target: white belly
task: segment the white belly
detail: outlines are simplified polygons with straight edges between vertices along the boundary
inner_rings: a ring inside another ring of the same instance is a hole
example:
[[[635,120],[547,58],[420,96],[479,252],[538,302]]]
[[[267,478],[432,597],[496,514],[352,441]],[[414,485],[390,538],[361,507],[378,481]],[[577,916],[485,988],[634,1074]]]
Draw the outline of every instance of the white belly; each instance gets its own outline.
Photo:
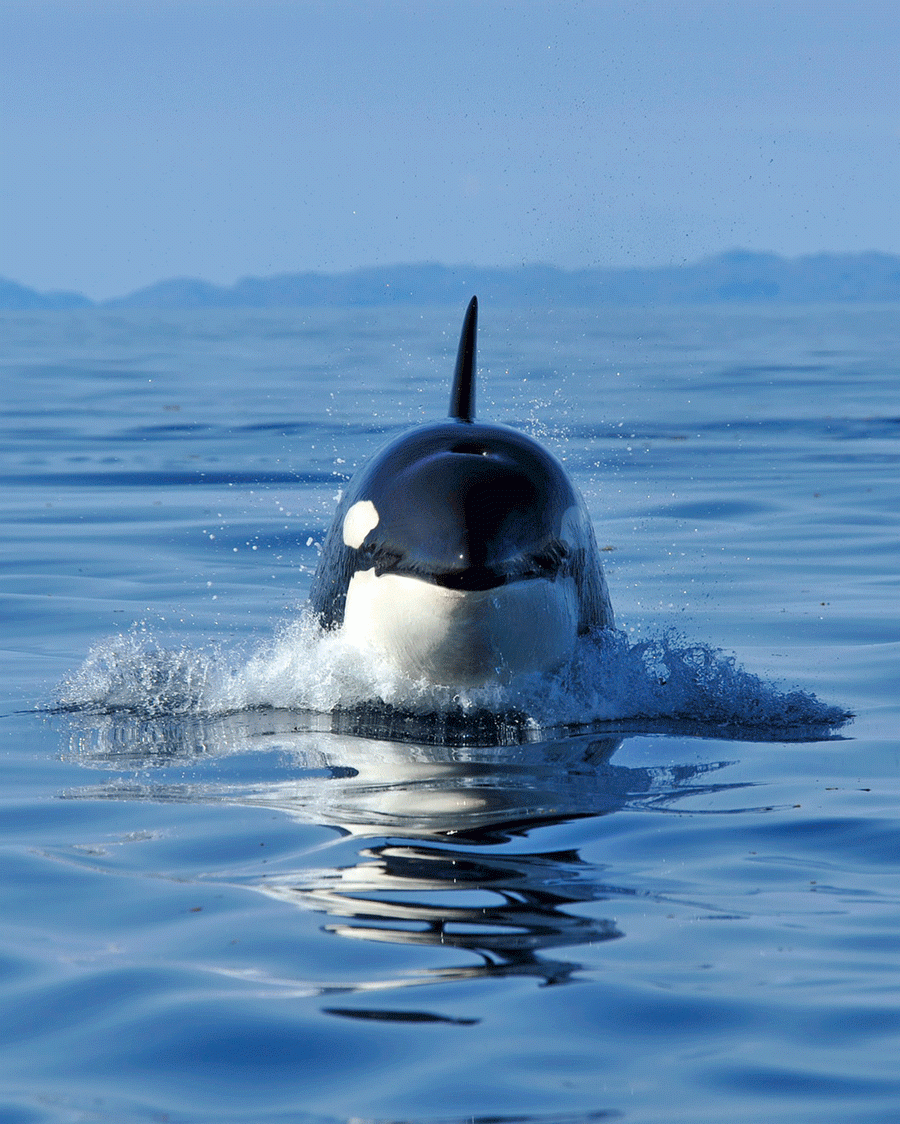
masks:
[[[577,638],[578,604],[573,580],[549,581],[537,579],[518,582],[485,591],[454,591],[406,575],[386,574],[380,577],[372,570],[357,572],[350,581],[346,601],[343,632],[355,645],[385,654],[405,675],[447,685],[474,686],[507,679],[515,673],[549,670],[571,657]]]

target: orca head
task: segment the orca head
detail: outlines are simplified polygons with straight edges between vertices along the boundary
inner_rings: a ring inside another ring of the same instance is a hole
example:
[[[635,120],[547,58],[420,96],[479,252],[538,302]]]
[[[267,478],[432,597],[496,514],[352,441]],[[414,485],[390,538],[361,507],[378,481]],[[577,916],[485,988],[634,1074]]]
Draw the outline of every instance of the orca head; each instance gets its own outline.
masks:
[[[612,624],[612,613],[589,519],[581,499],[559,461],[533,439],[513,429],[474,421],[474,368],[477,303],[473,297],[466,314],[451,397],[450,420],[416,428],[391,442],[353,477],[342,498],[312,586],[311,601],[325,627],[341,626],[362,645],[388,651],[405,671],[445,683],[484,683],[507,671],[542,670],[561,662],[572,652],[578,632]]]
[[[385,449],[365,473],[344,516],[343,537],[345,545],[357,551],[355,569],[406,575],[449,589],[474,592],[492,589],[517,581],[556,577],[574,545],[563,535],[571,535],[572,516],[580,501],[557,462],[531,438],[499,426],[452,422],[417,429]]]

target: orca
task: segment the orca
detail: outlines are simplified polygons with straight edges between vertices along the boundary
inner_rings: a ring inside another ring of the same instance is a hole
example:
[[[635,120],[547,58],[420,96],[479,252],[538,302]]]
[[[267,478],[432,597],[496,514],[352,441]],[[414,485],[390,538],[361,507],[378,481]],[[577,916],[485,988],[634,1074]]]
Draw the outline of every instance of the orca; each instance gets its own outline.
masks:
[[[511,427],[475,421],[475,363],[478,302],[474,296],[465,312],[447,420],[418,426],[391,441],[352,476],[340,500],[311,585],[310,604],[323,628],[339,630],[356,646],[385,657],[406,676],[448,686],[470,687],[509,681],[516,673],[549,671],[571,658],[579,636],[594,629],[614,627],[614,617],[592,526],[584,502],[559,461],[536,441]]]

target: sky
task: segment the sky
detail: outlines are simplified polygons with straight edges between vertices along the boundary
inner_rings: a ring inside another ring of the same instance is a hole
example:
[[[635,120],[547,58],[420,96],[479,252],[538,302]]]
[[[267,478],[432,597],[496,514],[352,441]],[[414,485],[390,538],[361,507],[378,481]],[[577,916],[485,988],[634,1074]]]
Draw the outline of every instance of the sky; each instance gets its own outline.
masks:
[[[900,6],[896,0],[417,0],[0,0],[0,275],[41,290],[72,289],[97,299],[119,296],[164,278],[193,277],[228,285],[241,277],[424,261],[501,266],[541,262],[568,268],[676,264],[737,247],[794,256],[817,252],[900,251]]]

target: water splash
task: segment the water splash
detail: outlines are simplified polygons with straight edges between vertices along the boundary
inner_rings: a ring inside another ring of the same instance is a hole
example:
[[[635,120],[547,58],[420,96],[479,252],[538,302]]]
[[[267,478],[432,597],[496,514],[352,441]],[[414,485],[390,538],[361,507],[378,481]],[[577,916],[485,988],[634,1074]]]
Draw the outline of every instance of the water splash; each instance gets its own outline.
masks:
[[[218,715],[268,708],[324,715],[345,714],[371,707],[417,719],[476,721],[487,715],[514,715],[518,729],[534,732],[602,723],[670,721],[693,725],[710,732],[725,729],[792,731],[835,728],[852,717],[843,709],[826,704],[809,692],[783,688],[741,668],[733,657],[672,632],[631,644],[623,632],[605,629],[583,638],[572,662],[552,674],[522,675],[506,683],[462,690],[404,677],[383,659],[355,648],[339,632],[323,632],[308,613],[289,622],[248,656],[218,648],[164,647],[144,625],[99,643],[59,688],[57,704],[64,709],[147,716]]]

